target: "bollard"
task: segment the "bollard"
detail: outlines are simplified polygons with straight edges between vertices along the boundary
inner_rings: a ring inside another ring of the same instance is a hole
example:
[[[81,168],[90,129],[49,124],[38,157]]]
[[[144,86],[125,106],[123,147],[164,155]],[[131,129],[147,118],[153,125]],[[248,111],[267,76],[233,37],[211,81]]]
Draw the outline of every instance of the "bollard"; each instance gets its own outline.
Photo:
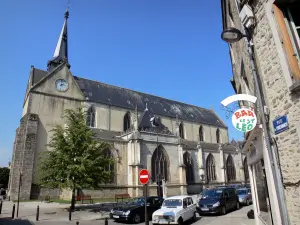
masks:
[[[40,220],[39,219],[39,204],[37,207],[36,217],[36,221]]]
[[[78,222],[77,220],[76,225],[79,225],[79,221]]]
[[[72,211],[72,207],[70,205],[69,212],[69,221],[71,221]]]
[[[0,215],[2,212],[2,207],[3,201],[1,201],[0,204]]]
[[[15,204],[13,204],[12,217],[12,219],[14,219],[15,211]]]
[[[105,225],[108,225],[108,220],[109,219],[105,218]]]

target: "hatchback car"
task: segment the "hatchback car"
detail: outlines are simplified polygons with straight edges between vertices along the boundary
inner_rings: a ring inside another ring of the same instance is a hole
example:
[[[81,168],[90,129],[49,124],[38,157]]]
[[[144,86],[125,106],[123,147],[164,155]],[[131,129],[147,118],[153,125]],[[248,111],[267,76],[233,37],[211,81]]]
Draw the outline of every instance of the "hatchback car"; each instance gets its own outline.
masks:
[[[234,209],[238,209],[240,208],[240,204],[238,196],[235,188],[227,187],[223,187],[225,188],[216,188],[208,190],[203,191],[203,196],[199,199],[198,208],[198,212],[200,215],[205,214],[220,214],[224,215],[230,210]]]
[[[239,198],[239,202],[244,205],[248,205],[247,206],[251,204],[252,203],[252,199],[251,190],[250,188],[239,188],[241,189],[237,189],[237,193]]]

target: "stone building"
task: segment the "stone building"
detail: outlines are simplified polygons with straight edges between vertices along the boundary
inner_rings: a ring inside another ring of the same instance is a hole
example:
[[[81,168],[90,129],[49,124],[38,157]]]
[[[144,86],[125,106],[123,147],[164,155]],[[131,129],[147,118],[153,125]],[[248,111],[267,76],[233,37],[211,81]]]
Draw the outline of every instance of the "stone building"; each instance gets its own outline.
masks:
[[[138,178],[139,171],[144,167],[151,172],[151,180],[149,186],[150,194],[157,195],[157,181],[165,180],[164,195],[168,196],[178,194],[199,193],[204,185],[213,185],[245,182],[243,166],[245,155],[241,154],[239,144],[235,142],[229,143],[228,129],[224,123],[212,109],[207,109],[143,93],[90,80],[76,76],[71,73],[68,60],[67,11],[62,31],[54,53],[53,59],[48,62],[48,70],[43,70],[31,67],[27,88],[24,100],[22,118],[16,134],[12,159],[9,187],[9,194],[12,200],[17,198],[20,173],[22,173],[21,199],[35,198],[47,195],[54,197],[70,198],[70,191],[53,189],[39,188],[37,184],[39,153],[47,150],[46,144],[51,140],[51,130],[53,126],[59,124],[63,126],[65,122],[61,117],[64,110],[84,107],[87,111],[87,125],[92,128],[99,140],[106,141],[112,144],[113,148],[107,153],[115,158],[115,162],[108,169],[115,171],[115,175],[108,184],[104,184],[100,190],[83,190],[84,194],[89,194],[93,197],[113,197],[117,193],[127,193],[133,196],[141,196],[143,190]]]
[[[245,135],[245,143],[243,150],[247,155],[250,179],[254,196],[254,210],[257,224],[289,224],[281,221],[286,218],[290,224],[300,224],[300,168],[299,164],[300,158],[300,63],[300,19],[299,15],[300,1],[294,0],[221,0],[224,30],[230,27],[234,27],[251,36],[250,41],[244,38],[237,42],[229,44],[229,49],[232,65],[233,77],[231,81],[236,94],[244,93],[256,96],[257,90],[254,84],[252,69],[247,49],[252,41],[252,47],[262,92],[262,96],[265,107],[264,111],[269,131],[263,131],[261,124],[261,115],[256,105],[245,102],[240,102],[241,105],[255,107],[259,118],[255,129]],[[273,121],[282,116],[287,116],[288,127],[281,127],[281,132],[274,128]],[[271,149],[266,148],[265,132],[269,133],[271,137]],[[244,20],[242,15],[246,8],[248,9],[248,21]],[[268,155],[268,150],[273,154],[274,164]],[[283,200],[281,203],[278,193],[282,193]],[[278,174],[273,172],[272,167],[278,170]]]

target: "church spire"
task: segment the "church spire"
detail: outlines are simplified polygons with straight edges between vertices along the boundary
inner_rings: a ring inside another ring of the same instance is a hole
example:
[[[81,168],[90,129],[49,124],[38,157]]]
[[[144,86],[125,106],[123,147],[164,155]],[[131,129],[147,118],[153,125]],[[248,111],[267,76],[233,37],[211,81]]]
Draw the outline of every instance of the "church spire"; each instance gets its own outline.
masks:
[[[50,72],[52,71],[63,62],[68,62],[68,28],[67,24],[69,16],[69,10],[68,7],[65,13],[65,18],[63,26],[57,43],[52,60],[49,60],[48,63],[48,71]]]

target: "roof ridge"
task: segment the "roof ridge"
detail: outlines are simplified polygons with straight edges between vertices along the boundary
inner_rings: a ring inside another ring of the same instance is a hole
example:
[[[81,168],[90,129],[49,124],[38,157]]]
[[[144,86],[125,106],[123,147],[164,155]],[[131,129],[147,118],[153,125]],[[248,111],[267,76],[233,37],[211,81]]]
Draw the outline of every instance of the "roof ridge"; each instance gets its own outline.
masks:
[[[138,93],[151,96],[162,99],[170,101],[177,103],[183,104],[187,106],[197,107],[197,108],[201,109],[212,112],[211,111],[210,109],[204,108],[199,106],[186,103],[178,101],[179,100],[174,100],[164,97],[158,96],[156,95],[143,92],[131,89],[118,86],[109,84],[102,82],[97,81],[95,80],[84,78],[74,75],[72,76],[77,77],[78,77],[78,78],[91,81],[107,85],[113,87],[122,89]],[[214,114],[216,113],[214,112],[213,112]]]

